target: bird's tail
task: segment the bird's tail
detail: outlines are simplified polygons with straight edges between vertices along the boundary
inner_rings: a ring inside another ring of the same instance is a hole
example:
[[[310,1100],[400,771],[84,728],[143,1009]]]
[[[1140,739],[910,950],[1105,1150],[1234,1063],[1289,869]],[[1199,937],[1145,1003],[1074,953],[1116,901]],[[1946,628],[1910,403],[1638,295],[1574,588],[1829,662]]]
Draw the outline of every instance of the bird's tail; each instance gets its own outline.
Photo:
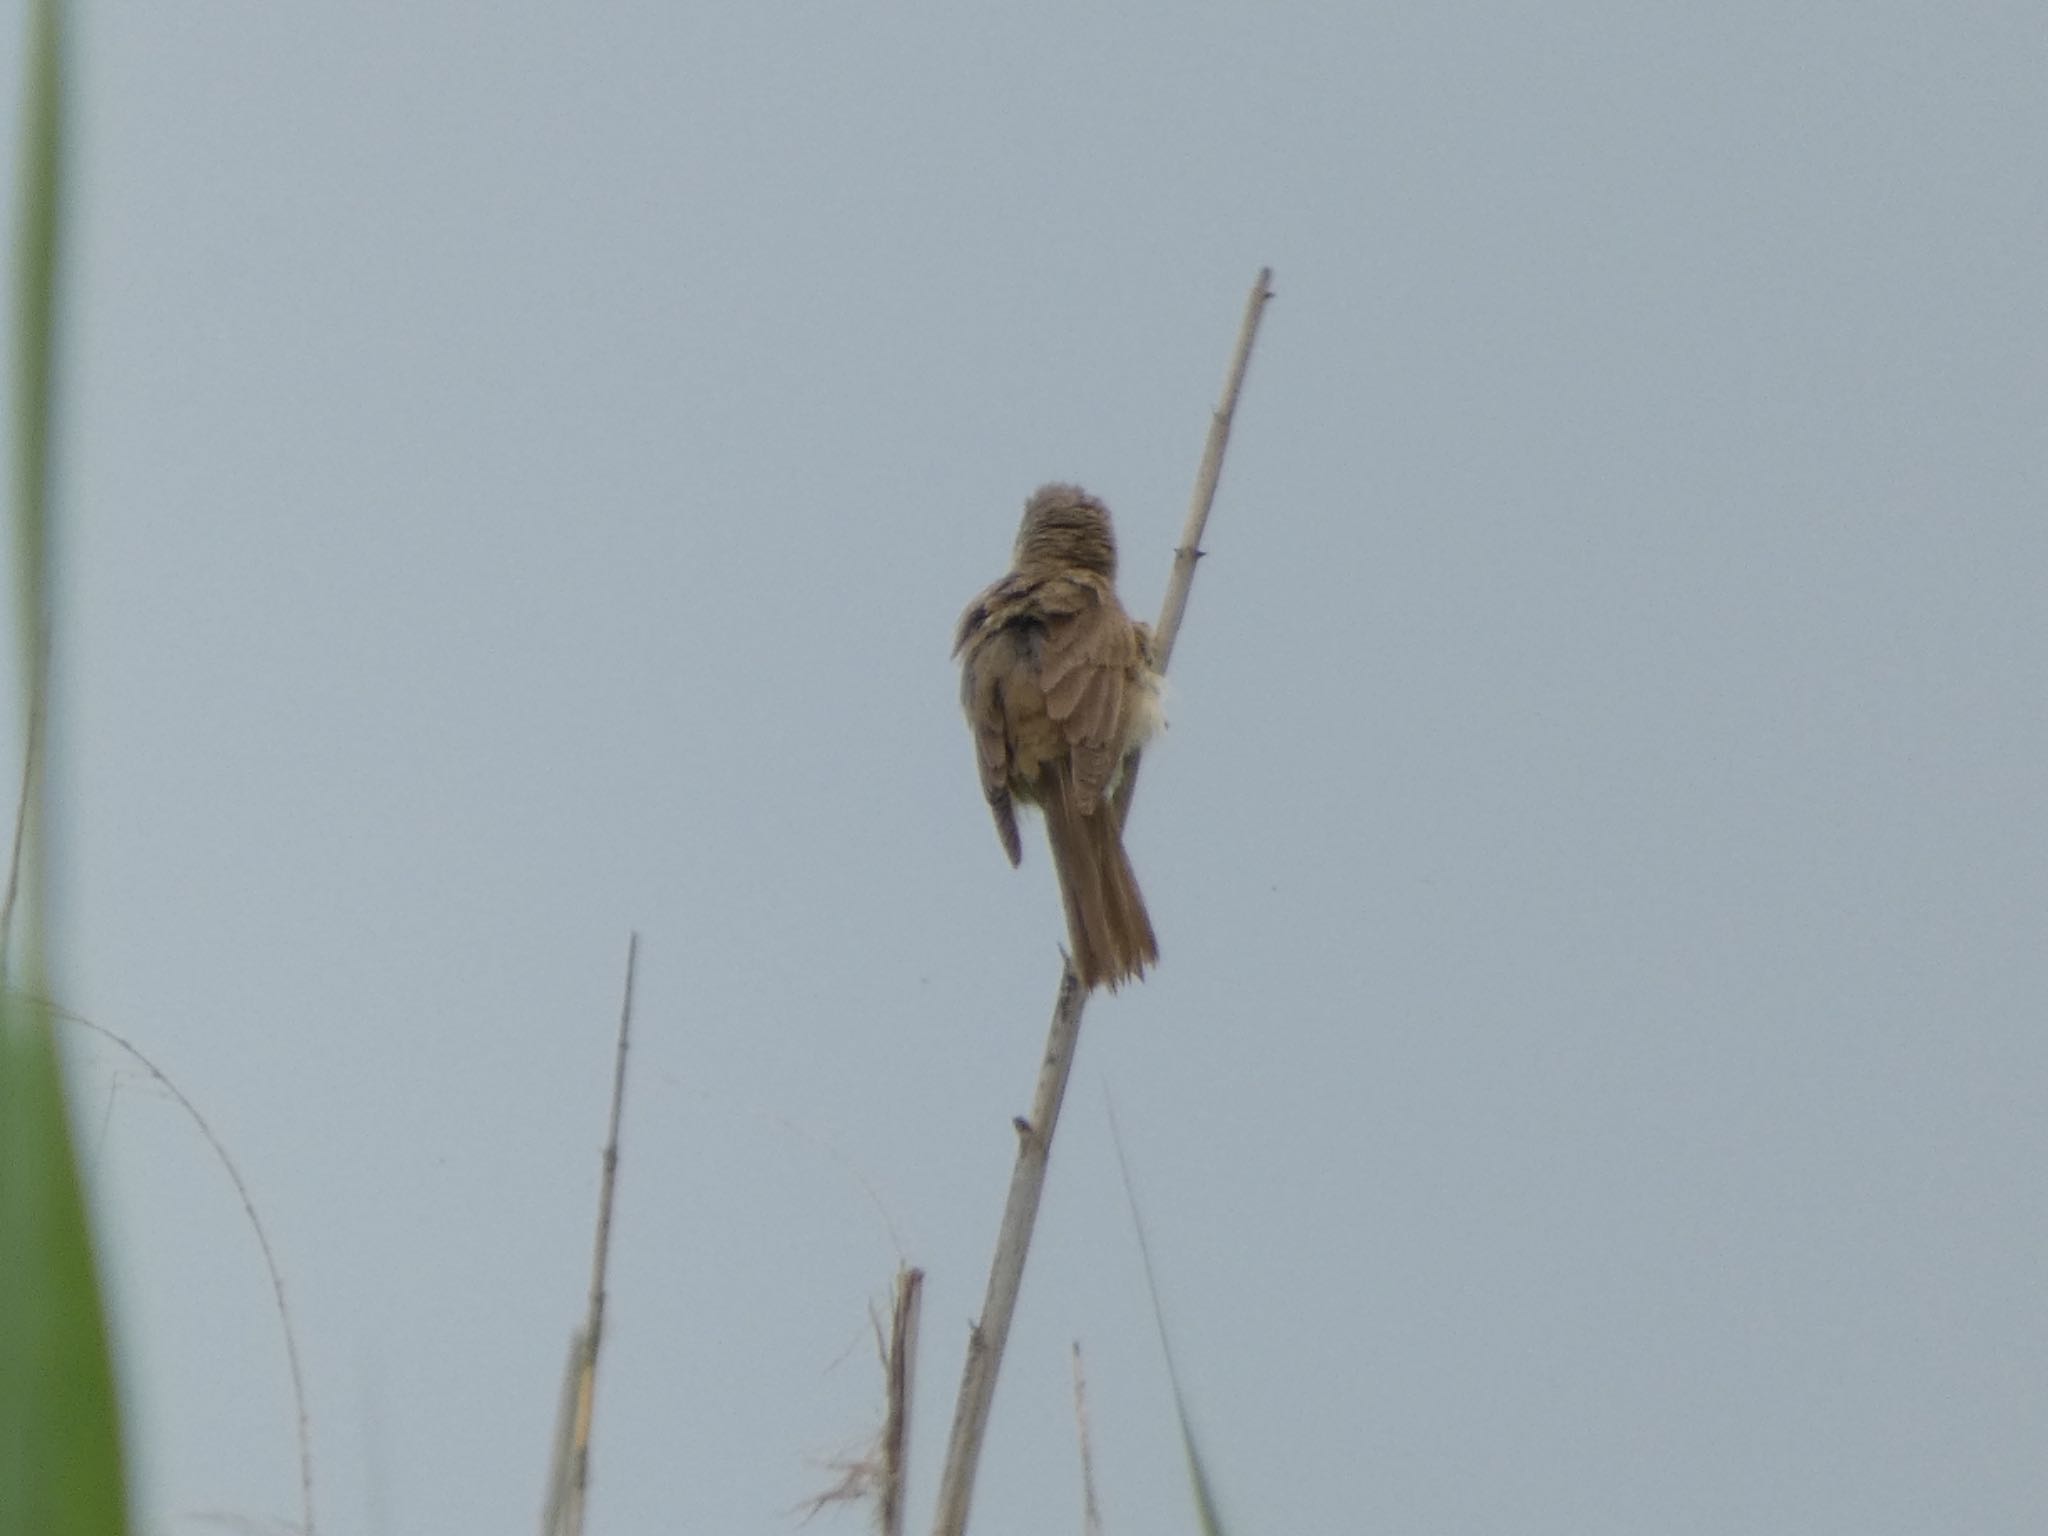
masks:
[[[1075,808],[1071,785],[1062,772],[1043,804],[1051,852],[1067,917],[1073,966],[1084,987],[1106,986],[1113,991],[1124,981],[1141,977],[1146,967],[1158,963],[1158,948],[1149,917],[1121,839],[1116,809],[1109,795],[1100,796],[1087,814]]]

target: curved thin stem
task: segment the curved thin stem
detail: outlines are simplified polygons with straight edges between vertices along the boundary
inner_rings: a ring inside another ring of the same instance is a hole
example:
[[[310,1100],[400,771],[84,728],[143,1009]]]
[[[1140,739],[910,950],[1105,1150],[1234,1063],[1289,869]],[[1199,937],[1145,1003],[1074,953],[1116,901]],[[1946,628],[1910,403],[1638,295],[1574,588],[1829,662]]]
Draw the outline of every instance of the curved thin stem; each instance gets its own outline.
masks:
[[[236,1162],[200,1110],[169,1075],[133,1043],[108,1027],[45,1001],[41,1005],[51,1018],[87,1029],[125,1052],[168,1092],[200,1132],[232,1184],[260,1250],[273,1293],[288,1366],[296,1416],[302,1503],[301,1530],[305,1536],[316,1536],[310,1425],[304,1374],[282,1275],[270,1238]]]

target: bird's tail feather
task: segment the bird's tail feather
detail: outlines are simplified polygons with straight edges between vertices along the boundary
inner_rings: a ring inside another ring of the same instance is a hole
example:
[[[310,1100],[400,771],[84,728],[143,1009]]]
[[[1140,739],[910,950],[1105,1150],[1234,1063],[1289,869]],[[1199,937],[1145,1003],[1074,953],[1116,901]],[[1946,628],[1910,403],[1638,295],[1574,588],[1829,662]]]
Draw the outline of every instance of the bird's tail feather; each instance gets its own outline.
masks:
[[[1106,986],[1113,991],[1124,981],[1141,977],[1147,966],[1157,964],[1158,947],[1144,902],[1122,843],[1115,807],[1109,796],[1099,797],[1091,812],[1084,814],[1075,808],[1070,785],[1062,774],[1045,798],[1044,809],[1050,847],[1066,913],[1074,969],[1085,987]]]

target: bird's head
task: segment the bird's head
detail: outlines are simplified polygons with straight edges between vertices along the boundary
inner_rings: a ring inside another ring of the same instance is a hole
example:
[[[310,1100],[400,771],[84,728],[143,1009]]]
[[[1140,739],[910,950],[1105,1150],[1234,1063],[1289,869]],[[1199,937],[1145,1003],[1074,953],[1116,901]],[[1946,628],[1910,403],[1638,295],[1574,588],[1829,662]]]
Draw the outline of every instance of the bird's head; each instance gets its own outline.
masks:
[[[1113,582],[1116,572],[1116,546],[1109,512],[1104,502],[1071,484],[1053,483],[1041,487],[1028,499],[1014,547],[1014,564],[1018,571],[1080,567]]]

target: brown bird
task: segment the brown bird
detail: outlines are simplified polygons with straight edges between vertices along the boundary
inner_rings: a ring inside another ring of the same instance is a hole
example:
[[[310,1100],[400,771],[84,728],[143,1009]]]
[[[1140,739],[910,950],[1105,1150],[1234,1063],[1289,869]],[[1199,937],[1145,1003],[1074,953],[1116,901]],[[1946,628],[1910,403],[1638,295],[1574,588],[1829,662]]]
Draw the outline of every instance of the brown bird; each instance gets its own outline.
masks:
[[[1126,762],[1160,724],[1160,687],[1148,627],[1129,619],[1115,591],[1116,549],[1109,513],[1103,502],[1072,485],[1048,484],[1029,497],[1016,541],[1011,572],[976,598],[960,620],[953,655],[962,658],[962,702],[973,735],[981,785],[1012,866],[1022,861],[1015,802],[1041,806],[1067,919],[1073,968],[1084,986],[1116,987],[1158,961],[1157,942],[1123,844],[1113,794]]]

